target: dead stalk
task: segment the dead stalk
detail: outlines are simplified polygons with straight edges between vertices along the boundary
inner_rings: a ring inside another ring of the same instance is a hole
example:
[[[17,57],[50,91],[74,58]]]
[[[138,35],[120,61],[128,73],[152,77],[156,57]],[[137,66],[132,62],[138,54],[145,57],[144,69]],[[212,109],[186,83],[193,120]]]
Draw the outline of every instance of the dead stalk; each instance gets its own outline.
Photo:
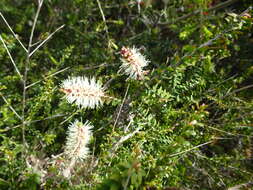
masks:
[[[113,127],[112,131],[114,132],[115,128],[116,125],[122,110],[124,103],[126,99],[127,95],[130,85],[131,84],[128,84],[124,97],[121,105],[118,113],[115,121]]]
[[[25,118],[26,100],[26,90],[28,70],[29,70],[30,56],[28,55],[30,55],[32,43],[35,29],[39,14],[44,0],[40,0],[38,6],[37,11],[34,19],[32,28],[29,40],[29,42],[27,50],[27,56],[25,64],[25,69],[23,79],[23,93],[22,110],[22,134],[23,144],[26,148],[27,146],[27,145],[25,137],[25,129],[26,125]]]

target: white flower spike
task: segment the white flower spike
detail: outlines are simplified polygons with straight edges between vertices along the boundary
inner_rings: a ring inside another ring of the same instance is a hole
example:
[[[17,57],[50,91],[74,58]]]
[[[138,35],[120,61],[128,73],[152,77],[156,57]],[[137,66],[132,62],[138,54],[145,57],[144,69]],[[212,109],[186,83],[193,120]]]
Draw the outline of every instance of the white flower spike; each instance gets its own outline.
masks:
[[[93,108],[98,107],[103,104],[102,98],[106,96],[103,90],[102,85],[96,82],[94,78],[89,79],[86,77],[82,77],[78,76],[80,77],[74,77],[64,80],[61,85],[61,91],[65,93],[66,94],[66,98],[69,103],[74,103],[80,107],[85,108]]]
[[[143,71],[143,67],[144,67],[148,65],[150,61],[145,58],[145,56],[140,53],[139,49],[135,48],[136,47],[131,48],[127,47],[122,47],[121,52],[120,50],[122,64],[120,67],[120,68],[119,72],[123,71],[126,74],[130,76],[128,77],[137,80],[142,80],[147,71]]]
[[[67,157],[73,161],[82,160],[84,160],[87,156],[89,152],[89,150],[87,146],[89,142],[92,135],[91,129],[94,127],[88,122],[87,120],[85,124],[82,123],[77,120],[69,126],[68,130],[67,143],[66,141],[65,151],[64,151]]]

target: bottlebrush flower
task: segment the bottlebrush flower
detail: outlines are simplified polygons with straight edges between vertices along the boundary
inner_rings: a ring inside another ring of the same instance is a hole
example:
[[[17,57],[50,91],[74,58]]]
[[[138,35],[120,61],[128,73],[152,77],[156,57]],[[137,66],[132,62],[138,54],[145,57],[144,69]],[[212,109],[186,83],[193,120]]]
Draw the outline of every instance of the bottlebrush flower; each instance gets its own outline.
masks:
[[[77,160],[82,160],[86,158],[89,152],[87,145],[91,138],[92,134],[91,130],[93,127],[87,120],[85,124],[82,123],[77,120],[69,126],[68,131],[67,140],[65,148],[65,151],[64,151],[68,158],[75,162]]]
[[[96,84],[95,78],[88,79],[87,77],[73,77],[63,81],[61,85],[61,91],[65,93],[66,94],[66,98],[69,103],[74,103],[79,106],[83,108],[87,108],[88,107],[93,108],[98,107],[98,106],[103,104],[102,98],[105,96],[101,84],[97,83]]]
[[[143,79],[144,75],[148,72],[147,71],[143,71],[143,67],[147,66],[149,64],[149,60],[148,60],[140,53],[139,49],[135,48],[136,47],[131,48],[127,47],[122,47],[121,52],[120,50],[122,64],[120,67],[120,68],[119,72],[123,71],[125,74],[129,75],[129,78],[131,78],[139,80]]]

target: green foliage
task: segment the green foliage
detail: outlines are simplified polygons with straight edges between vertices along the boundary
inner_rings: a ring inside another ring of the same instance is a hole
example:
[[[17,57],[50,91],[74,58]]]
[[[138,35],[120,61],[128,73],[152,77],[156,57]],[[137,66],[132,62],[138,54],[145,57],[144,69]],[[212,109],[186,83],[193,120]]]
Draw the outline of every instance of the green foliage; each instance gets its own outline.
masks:
[[[35,29],[33,43],[42,42],[60,26],[64,24],[64,28],[55,33],[50,39],[29,58],[26,95],[24,104],[23,82],[18,75],[2,42],[0,48],[0,189],[95,189],[100,190],[109,189],[113,190],[122,189],[198,189],[203,190],[224,189],[252,181],[253,161],[252,115],[253,105],[252,85],[253,81],[252,51],[253,31],[251,1],[242,1],[219,8],[212,8],[224,1],[201,0],[165,1],[146,0],[141,3],[139,12],[137,1],[109,0],[105,1],[65,0],[45,0],[40,12]],[[59,83],[70,76],[93,76],[105,85],[106,92],[111,98],[106,99],[104,106],[98,109],[81,109],[66,102],[63,98],[64,94],[60,90]],[[89,120],[93,125],[93,139],[89,145],[90,153],[88,159],[73,168],[71,179],[67,179],[60,175],[60,167],[64,160],[61,156],[65,146],[67,126],[76,119]],[[17,0],[0,0],[1,12],[24,45],[28,46],[33,20],[36,13],[37,1]],[[121,62],[119,51],[122,46],[137,46],[150,61],[144,80],[129,80],[118,71]],[[23,78],[27,61],[27,54],[12,34],[1,16],[0,33]],[[133,134],[122,143],[121,139]],[[51,159],[60,154],[54,163]]]
[[[109,178],[104,180],[103,183],[98,186],[97,190],[103,190],[108,189],[112,190],[129,189],[137,189],[141,188],[142,180],[145,174],[143,170],[141,168],[140,162],[136,159],[131,159],[126,162],[122,163],[121,163],[114,167],[112,172],[111,173]]]

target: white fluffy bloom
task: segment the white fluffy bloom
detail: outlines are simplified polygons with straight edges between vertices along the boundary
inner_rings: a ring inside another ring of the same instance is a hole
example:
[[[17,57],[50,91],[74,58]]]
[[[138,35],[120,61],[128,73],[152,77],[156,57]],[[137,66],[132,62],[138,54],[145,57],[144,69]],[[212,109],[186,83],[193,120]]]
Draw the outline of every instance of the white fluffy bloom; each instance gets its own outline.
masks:
[[[74,103],[79,106],[83,108],[87,108],[88,107],[93,108],[97,107],[103,103],[102,99],[105,95],[103,91],[102,85],[96,82],[94,78],[89,79],[86,77],[73,77],[63,81],[61,85],[61,91],[62,91],[66,94],[66,98],[69,103]]]
[[[127,47],[122,47],[121,52],[120,50],[122,64],[120,67],[120,73],[122,70],[125,74],[129,75],[129,78],[132,78],[137,80],[141,80],[147,72],[148,71],[143,71],[143,67],[147,66],[149,64],[149,60],[146,59],[145,56],[140,53],[139,49],[135,48],[136,47],[131,48]]]
[[[85,124],[82,123],[77,120],[69,126],[68,131],[67,140],[65,148],[65,153],[69,159],[70,158],[73,162],[73,160],[81,160],[85,159],[89,152],[87,145],[89,142],[92,135],[91,129],[94,127],[88,122],[87,120]]]

